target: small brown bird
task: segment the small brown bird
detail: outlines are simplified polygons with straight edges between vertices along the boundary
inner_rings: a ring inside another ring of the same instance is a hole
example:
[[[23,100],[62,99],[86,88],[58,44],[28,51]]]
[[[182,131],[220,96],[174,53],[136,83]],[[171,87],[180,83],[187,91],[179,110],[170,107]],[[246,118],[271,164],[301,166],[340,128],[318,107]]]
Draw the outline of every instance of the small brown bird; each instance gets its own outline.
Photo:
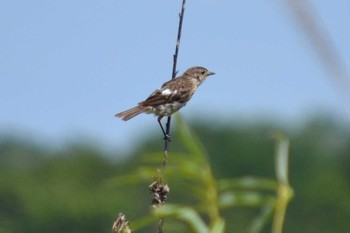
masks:
[[[181,108],[184,107],[191,98],[194,93],[199,85],[203,83],[206,78],[211,75],[214,75],[215,73],[209,71],[203,67],[198,66],[187,69],[182,75],[163,84],[162,87],[156,90],[145,100],[141,102],[135,107],[114,115],[126,121],[132,118],[141,113],[152,113],[158,116],[158,122],[161,128],[164,135],[165,139],[170,139],[170,135],[167,135],[161,123],[161,119],[165,116],[169,116],[177,111]]]

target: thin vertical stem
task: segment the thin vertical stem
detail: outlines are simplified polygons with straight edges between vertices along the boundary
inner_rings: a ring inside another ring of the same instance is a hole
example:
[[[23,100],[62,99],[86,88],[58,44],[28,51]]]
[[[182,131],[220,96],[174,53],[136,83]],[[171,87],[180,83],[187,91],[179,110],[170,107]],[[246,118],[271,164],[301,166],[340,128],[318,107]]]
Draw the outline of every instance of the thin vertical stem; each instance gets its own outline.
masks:
[[[177,38],[175,50],[175,52],[173,56],[173,62],[172,79],[175,79],[177,72],[177,62],[181,37],[183,19],[185,10],[185,6],[186,0],[183,0],[182,5],[181,11],[179,15],[179,22]],[[164,142],[164,153],[163,168],[165,168],[167,164],[168,154],[168,148],[170,140],[168,137],[165,137]],[[167,116],[166,129],[166,135],[170,135],[171,116]],[[160,218],[158,225],[158,233],[163,233],[164,218]]]
[[[180,43],[181,39],[182,29],[183,20],[185,9],[186,0],[183,0],[182,5],[181,11],[179,15],[179,24],[177,38],[175,50],[175,52],[173,56],[173,63],[172,78],[173,80],[176,76],[177,72],[177,62],[179,50]],[[168,151],[169,139],[166,138],[164,141],[164,156],[163,167],[165,167],[167,163]],[[166,129],[166,134],[169,135],[170,135],[171,116],[169,116],[168,118],[167,116]]]

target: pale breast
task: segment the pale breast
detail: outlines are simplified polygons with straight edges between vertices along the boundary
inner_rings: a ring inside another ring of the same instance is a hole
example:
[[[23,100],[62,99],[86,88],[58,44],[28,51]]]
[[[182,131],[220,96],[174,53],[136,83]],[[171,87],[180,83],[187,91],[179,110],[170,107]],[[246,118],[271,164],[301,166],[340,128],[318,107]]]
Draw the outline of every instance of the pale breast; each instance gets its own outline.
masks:
[[[153,114],[164,116],[168,116],[172,114],[180,109],[186,105],[186,102],[175,101],[171,103],[162,104],[157,106],[151,107],[149,108],[150,112],[151,113],[155,113]]]

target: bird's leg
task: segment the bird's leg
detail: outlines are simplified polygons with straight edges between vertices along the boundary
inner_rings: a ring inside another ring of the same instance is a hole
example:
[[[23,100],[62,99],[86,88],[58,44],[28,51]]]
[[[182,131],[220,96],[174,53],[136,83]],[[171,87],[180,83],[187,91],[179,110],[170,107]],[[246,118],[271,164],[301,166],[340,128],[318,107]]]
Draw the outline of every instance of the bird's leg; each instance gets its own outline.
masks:
[[[164,140],[172,141],[171,140],[170,134],[169,136],[165,131],[161,122],[161,120],[163,117],[164,116],[159,116],[158,118],[158,122],[162,130],[164,136]]]

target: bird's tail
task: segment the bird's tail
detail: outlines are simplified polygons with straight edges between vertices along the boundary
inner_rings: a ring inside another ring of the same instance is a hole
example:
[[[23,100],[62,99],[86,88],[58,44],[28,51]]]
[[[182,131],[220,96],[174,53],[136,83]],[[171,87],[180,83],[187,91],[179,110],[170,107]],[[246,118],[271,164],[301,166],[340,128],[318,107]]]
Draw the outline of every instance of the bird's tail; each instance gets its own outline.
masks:
[[[119,113],[114,116],[117,117],[118,117],[124,120],[125,121],[126,121],[136,116],[141,113],[145,112],[145,108],[141,106],[136,106],[136,107],[129,109],[125,111]]]

